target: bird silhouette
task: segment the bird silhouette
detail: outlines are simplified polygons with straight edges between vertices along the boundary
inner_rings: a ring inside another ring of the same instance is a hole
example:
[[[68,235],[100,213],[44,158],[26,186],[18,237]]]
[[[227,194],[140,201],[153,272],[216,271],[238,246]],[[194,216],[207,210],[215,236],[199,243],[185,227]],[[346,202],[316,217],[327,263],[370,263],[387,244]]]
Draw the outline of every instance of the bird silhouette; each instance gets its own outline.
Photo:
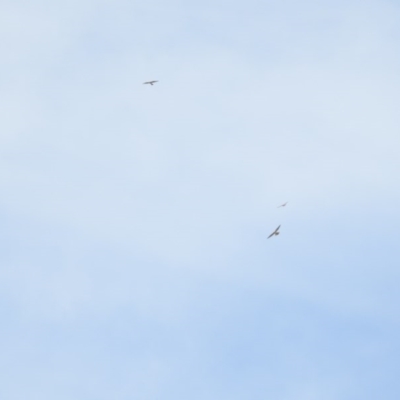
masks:
[[[286,202],[284,203],[277,207],[277,208],[284,207],[286,206],[288,202]]]
[[[272,237],[272,236],[276,236],[280,234],[279,229],[281,225],[279,225],[272,234],[268,236],[268,239]]]
[[[148,84],[152,85],[157,82],[159,82],[157,80],[154,80],[146,82],[142,83],[144,84]]]

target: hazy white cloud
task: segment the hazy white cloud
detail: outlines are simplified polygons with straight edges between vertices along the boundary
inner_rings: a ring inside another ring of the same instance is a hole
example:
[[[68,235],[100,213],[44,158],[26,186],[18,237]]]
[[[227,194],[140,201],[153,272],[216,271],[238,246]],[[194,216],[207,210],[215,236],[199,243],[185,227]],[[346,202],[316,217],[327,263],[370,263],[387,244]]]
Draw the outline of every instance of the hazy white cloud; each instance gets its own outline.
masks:
[[[4,2],[0,7],[0,52],[4,61],[0,67],[0,175],[3,254],[1,258],[2,306],[17,333],[8,343],[11,349],[0,367],[4,372],[19,346],[30,348],[31,356],[18,353],[33,368],[38,363],[32,398],[55,398],[105,398],[116,392],[117,398],[249,398],[297,399],[370,397],[356,385],[375,371],[359,365],[379,356],[382,371],[394,364],[381,340],[397,323],[397,252],[395,240],[400,166],[397,104],[399,99],[398,6],[389,2],[259,2],[243,3],[207,2],[189,5],[180,1],[135,3],[88,0],[61,5],[48,2]],[[27,397],[19,383],[30,373],[14,364],[2,397],[18,399]],[[280,223],[283,235],[267,242],[266,237]],[[47,343],[47,337],[66,345],[72,355]],[[396,394],[399,386],[382,379],[374,387],[387,385]],[[378,325],[385,327],[374,336],[366,335]],[[141,84],[148,79],[160,80],[154,87]],[[373,358],[359,349],[376,348]],[[109,366],[95,361],[102,357],[111,359]],[[24,330],[33,333],[29,339],[19,336]],[[290,201],[285,209],[275,208],[284,201]],[[50,375],[52,384],[41,390]],[[120,340],[122,351],[113,347]]]

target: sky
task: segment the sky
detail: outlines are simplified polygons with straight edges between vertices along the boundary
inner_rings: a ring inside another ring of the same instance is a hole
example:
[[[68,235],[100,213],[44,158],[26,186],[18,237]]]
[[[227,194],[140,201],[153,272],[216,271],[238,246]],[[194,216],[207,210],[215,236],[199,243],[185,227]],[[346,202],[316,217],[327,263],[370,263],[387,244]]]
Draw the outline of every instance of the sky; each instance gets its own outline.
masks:
[[[399,295],[400,114],[400,3],[386,0],[184,1],[72,0],[68,2],[5,0],[0,2],[0,239],[0,398],[7,400],[268,400],[397,400],[400,395]],[[280,235],[267,240],[267,236],[280,224]],[[152,79],[160,81],[153,86],[142,84]]]

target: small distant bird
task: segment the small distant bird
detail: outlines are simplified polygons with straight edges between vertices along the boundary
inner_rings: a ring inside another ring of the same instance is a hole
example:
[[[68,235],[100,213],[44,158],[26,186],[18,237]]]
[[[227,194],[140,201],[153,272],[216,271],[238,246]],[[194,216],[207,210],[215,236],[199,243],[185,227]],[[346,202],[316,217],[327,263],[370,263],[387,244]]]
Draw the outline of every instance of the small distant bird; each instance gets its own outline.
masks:
[[[268,239],[271,238],[271,237],[276,235],[276,236],[280,234],[279,229],[281,225],[279,225],[275,230],[268,238]]]
[[[142,83],[144,84],[148,84],[152,85],[157,82],[159,82],[157,80],[154,80],[146,82]]]
[[[286,206],[288,202],[286,202],[284,203],[277,207],[277,208],[284,207]]]

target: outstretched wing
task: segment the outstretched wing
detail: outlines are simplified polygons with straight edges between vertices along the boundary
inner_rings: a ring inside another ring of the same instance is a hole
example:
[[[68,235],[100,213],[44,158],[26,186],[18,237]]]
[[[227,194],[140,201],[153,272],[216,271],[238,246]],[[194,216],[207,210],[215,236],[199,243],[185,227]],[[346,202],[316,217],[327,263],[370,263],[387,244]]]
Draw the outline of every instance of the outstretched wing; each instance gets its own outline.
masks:
[[[280,225],[275,229],[274,233],[277,233],[281,225]]]
[[[267,239],[268,239],[275,235],[275,232],[273,232],[273,233],[269,235]]]

